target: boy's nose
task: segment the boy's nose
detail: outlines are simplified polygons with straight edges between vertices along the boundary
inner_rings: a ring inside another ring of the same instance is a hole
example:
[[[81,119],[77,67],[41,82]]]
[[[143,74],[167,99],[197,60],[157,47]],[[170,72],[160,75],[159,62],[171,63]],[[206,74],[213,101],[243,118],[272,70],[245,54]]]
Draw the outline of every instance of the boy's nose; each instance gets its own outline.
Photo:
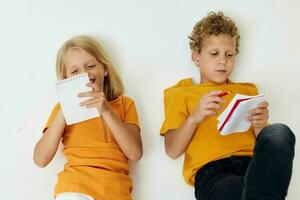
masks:
[[[225,56],[220,56],[219,60],[218,61],[219,66],[221,64],[225,64],[226,63],[226,59]]]

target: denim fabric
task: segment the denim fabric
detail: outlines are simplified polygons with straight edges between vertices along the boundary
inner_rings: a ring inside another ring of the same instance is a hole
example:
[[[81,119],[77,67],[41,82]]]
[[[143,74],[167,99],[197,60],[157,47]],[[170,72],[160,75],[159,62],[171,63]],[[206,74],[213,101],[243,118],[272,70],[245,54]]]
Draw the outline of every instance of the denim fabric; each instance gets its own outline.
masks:
[[[290,128],[282,124],[275,124],[265,127],[259,134],[256,141],[253,158],[244,156],[226,158],[209,163],[197,171],[195,179],[195,196],[197,200],[284,200],[287,194],[289,184],[291,179],[293,162],[294,155],[295,137]]]

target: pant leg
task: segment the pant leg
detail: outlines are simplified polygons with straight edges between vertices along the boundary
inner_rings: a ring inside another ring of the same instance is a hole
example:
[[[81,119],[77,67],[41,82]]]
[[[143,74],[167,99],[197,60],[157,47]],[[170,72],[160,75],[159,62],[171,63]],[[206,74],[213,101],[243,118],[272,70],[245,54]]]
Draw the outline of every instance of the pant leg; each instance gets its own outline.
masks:
[[[249,163],[251,159],[250,157],[232,157],[213,162],[209,164],[209,167],[205,167],[197,172],[195,179],[195,196],[197,200],[241,200],[244,183],[244,176],[246,172]]]
[[[262,130],[257,139],[254,151],[254,155],[246,173],[242,200],[284,200],[287,194],[289,184],[291,178],[294,154],[295,137],[290,128],[282,124],[274,124],[266,127]]]

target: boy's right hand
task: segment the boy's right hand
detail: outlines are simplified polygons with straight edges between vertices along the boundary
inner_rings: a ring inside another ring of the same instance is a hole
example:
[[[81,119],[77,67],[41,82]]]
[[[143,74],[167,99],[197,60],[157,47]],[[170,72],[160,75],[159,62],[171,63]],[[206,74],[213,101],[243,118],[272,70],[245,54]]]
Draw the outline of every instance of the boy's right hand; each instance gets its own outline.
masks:
[[[208,116],[216,115],[217,114],[215,110],[217,110],[221,109],[220,103],[223,103],[225,100],[221,97],[220,97],[217,95],[223,92],[221,91],[212,91],[203,96],[193,112],[190,116],[190,118],[193,122],[198,124],[199,123],[201,122]]]

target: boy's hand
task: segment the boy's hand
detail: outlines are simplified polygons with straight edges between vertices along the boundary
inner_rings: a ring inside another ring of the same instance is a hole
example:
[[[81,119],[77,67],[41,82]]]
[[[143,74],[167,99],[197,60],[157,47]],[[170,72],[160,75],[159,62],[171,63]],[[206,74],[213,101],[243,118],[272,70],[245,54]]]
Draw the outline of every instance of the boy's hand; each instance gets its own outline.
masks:
[[[217,95],[221,93],[221,91],[212,91],[203,96],[193,112],[190,116],[190,120],[191,118],[194,123],[199,123],[201,122],[208,116],[216,115],[216,110],[220,109],[221,107],[219,104],[224,102],[225,100]]]
[[[90,108],[95,107],[97,108],[99,114],[103,113],[110,110],[110,108],[106,99],[105,95],[102,90],[98,86],[98,84],[94,83],[88,83],[87,86],[92,88],[93,90],[94,91],[87,92],[83,92],[78,94],[79,97],[93,97],[89,99],[80,103],[80,106],[86,106],[86,108]]]
[[[249,111],[248,110],[248,115],[246,120],[248,120],[252,125],[254,129],[254,132],[256,136],[257,137],[261,130],[266,126],[268,122],[267,122],[269,118],[269,114],[268,107],[269,106],[268,102],[264,101],[265,102],[260,103],[257,108],[253,109]]]

